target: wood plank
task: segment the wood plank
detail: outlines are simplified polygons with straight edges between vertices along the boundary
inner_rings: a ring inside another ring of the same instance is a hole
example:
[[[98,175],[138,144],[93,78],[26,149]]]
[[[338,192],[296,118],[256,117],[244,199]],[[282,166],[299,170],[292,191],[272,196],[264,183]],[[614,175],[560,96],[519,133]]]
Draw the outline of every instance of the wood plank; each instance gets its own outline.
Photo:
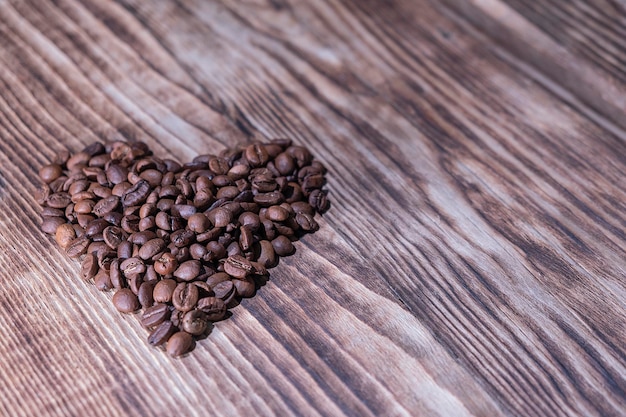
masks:
[[[557,2],[552,1],[496,0],[445,0],[436,4],[450,7],[502,45],[506,52],[522,59],[548,76],[551,80],[622,128],[626,128],[626,94],[624,64],[626,58],[626,44],[623,31],[626,20],[626,6],[618,1],[602,0]]]
[[[424,2],[395,2],[384,7],[377,1],[181,2],[35,0],[0,3],[0,211],[7,214],[0,219],[0,330],[0,415],[229,415],[619,415],[626,406],[625,303],[626,147],[622,130],[606,131],[499,56],[498,46]],[[220,323],[189,357],[175,361],[141,341],[146,333],[133,317],[121,316],[110,304],[110,297],[79,281],[78,267],[39,232],[35,200],[36,169],[61,148],[77,149],[95,139],[133,138],[146,141],[158,154],[187,159],[199,153],[255,138],[286,136],[306,145],[331,168],[329,184],[333,206],[321,222],[321,230],[297,243],[297,255],[283,260],[259,295],[234,309],[232,318]]]

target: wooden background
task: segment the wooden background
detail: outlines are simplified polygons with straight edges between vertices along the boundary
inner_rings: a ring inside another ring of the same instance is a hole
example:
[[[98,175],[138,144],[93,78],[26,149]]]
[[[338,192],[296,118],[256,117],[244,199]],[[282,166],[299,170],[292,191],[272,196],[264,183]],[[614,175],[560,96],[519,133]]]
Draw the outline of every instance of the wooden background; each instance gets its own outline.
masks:
[[[160,1],[122,0],[0,0],[0,416],[341,416],[564,416],[626,416],[626,3],[622,0],[334,0]],[[173,155],[180,160],[245,141],[282,136],[307,145],[329,168],[332,207],[321,222],[321,231],[298,242],[297,253],[272,270],[272,279],[254,299],[246,300],[189,356],[178,361],[149,346],[136,317],[117,314],[107,295],[79,280],[79,265],[66,257],[40,229],[34,194],[37,169],[61,149],[77,150],[94,140],[122,138],[146,141],[161,156]]]

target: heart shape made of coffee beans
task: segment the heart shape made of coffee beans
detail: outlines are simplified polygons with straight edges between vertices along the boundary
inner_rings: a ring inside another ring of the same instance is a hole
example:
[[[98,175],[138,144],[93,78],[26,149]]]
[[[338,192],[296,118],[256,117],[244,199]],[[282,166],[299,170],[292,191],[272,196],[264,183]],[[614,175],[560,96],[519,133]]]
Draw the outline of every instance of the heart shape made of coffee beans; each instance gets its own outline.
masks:
[[[225,319],[229,308],[236,306],[241,298],[252,297],[269,277],[267,269],[277,265],[279,257],[290,255],[295,251],[293,243],[303,234],[315,232],[319,227],[314,215],[327,211],[329,204],[324,188],[326,168],[304,147],[292,145],[290,140],[280,139],[226,150],[217,155],[203,154],[182,165],[171,159],[160,159],[142,142],[97,142],[72,155],[61,151],[53,163],[40,168],[39,175],[44,184],[35,196],[42,209],[42,231],[54,236],[59,246],[72,258],[82,258],[81,277],[103,291],[114,290],[113,305],[122,313],[132,313],[142,310],[141,324],[150,331],[148,342],[154,346],[164,346],[171,356],[180,356],[193,349],[196,340],[210,332],[211,323]]]

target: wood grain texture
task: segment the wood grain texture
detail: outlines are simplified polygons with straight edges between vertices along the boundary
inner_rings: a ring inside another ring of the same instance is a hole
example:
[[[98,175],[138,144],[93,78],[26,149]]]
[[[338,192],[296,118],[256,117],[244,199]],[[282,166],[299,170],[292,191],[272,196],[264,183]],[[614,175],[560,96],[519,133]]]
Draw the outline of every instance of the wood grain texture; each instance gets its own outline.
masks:
[[[427,2],[361,0],[209,2],[198,1],[0,0],[0,231],[0,414],[10,416],[210,415],[493,416],[619,416],[626,410],[626,154],[625,133],[618,126],[608,129],[589,118],[585,103],[575,108],[527,73],[525,62],[502,59],[502,46]],[[38,230],[38,209],[33,198],[37,169],[62,148],[75,150],[96,139],[143,139],[161,156],[170,154],[181,160],[243,141],[281,136],[307,145],[329,168],[332,209],[322,218],[320,231],[297,242],[297,255],[282,260],[256,298],[245,301],[186,358],[175,361],[144,343],[145,332],[134,317],[117,314],[107,295],[80,281],[77,266]]]

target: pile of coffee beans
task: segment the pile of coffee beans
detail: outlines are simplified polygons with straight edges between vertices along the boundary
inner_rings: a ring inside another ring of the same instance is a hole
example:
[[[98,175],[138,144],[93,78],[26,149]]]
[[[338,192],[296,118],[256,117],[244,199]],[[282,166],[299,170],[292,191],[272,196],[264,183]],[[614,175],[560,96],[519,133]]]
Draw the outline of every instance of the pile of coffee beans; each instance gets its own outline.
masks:
[[[241,298],[252,297],[268,278],[267,269],[276,266],[280,256],[290,256],[295,250],[293,242],[304,233],[311,233],[319,228],[315,215],[328,209],[324,167],[305,147],[292,145],[291,141],[281,139],[229,149],[217,155],[199,155],[191,162],[182,165],[173,160],[155,157],[145,143],[119,141],[104,143],[97,142],[72,155],[67,152],[60,153],[52,164],[41,167],[39,175],[44,184],[37,192],[36,199],[42,207],[42,231],[55,236],[58,245],[72,258],[82,258],[81,277],[103,291],[114,290],[113,305],[122,313],[132,313],[142,310],[141,325],[150,331],[147,342],[155,346],[165,346],[169,355],[178,356],[193,350],[196,340],[209,332],[213,322],[222,320]]]

